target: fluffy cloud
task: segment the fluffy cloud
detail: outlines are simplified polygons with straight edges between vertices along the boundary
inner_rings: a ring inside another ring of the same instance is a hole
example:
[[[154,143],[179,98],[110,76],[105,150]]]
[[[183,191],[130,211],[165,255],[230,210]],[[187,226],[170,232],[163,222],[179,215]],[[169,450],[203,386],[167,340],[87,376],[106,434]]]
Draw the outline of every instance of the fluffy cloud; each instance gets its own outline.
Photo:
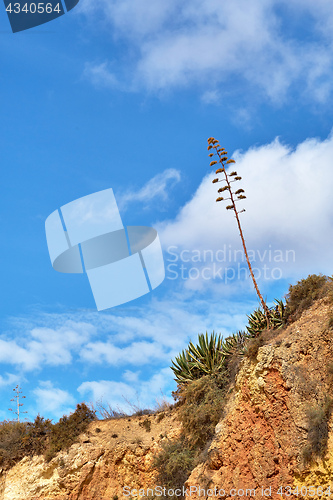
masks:
[[[13,374],[9,373],[6,373],[6,376],[0,376],[0,388],[3,388],[9,386],[14,386],[14,385],[19,383],[19,379],[18,375]]]
[[[13,325],[12,338],[7,334],[5,338],[0,339],[0,362],[17,366],[24,371],[40,370],[43,365],[52,366],[69,365],[72,361],[73,352],[77,351],[80,347],[88,341],[95,331],[95,326],[77,321],[69,320],[65,317],[57,320],[59,324],[53,328],[47,327],[33,327],[26,325],[26,329],[23,334],[16,338],[15,326],[20,325],[24,325],[24,321],[20,318],[17,322],[13,318]],[[55,315],[43,315],[39,318],[39,322],[52,323]]]
[[[104,380],[85,382],[79,386],[78,391],[82,396],[89,400],[96,402],[100,401],[106,406],[111,408],[115,411],[124,411],[132,414],[136,409],[153,408],[161,398],[164,389],[168,387],[172,381],[173,377],[171,370],[168,368],[164,368],[160,372],[153,375],[150,379],[145,381],[137,379],[129,383]]]
[[[58,417],[71,412],[75,409],[75,400],[73,396],[68,392],[54,387],[52,382],[48,381],[41,381],[36,389],[33,390],[33,393],[36,398],[36,405],[38,409],[40,409],[42,415],[46,413],[51,413]]]
[[[168,297],[160,300],[154,299],[143,307],[129,306],[124,310],[101,313],[82,312],[71,314],[34,314],[34,320],[24,318],[12,319],[12,334],[7,333],[0,341],[0,362],[3,366],[14,365],[22,372],[40,371],[54,367],[69,367],[74,363],[84,366],[87,372],[95,366],[126,367],[124,379],[132,383],[139,378],[139,372],[129,369],[146,366],[158,368],[169,366],[170,360],[184,348],[190,335],[194,340],[198,333],[218,329],[225,335],[240,327],[244,322],[247,305],[243,304],[243,308],[238,309],[236,304],[227,302],[223,309],[214,302],[210,302],[197,297],[183,289],[179,292],[171,292]],[[15,383],[16,379],[11,376],[7,379],[0,378],[0,385]]]
[[[171,168],[163,171],[152,178],[143,186],[139,189],[133,189],[117,194],[117,202],[120,210],[123,211],[127,208],[130,203],[139,202],[145,206],[147,206],[150,201],[158,197],[165,203],[169,196],[169,192],[175,184],[179,182],[181,178],[180,172],[175,169]]]
[[[111,342],[97,342],[88,344],[81,352],[81,358],[91,363],[106,363],[115,366],[130,364],[135,366],[148,364],[152,360],[156,362],[165,361],[169,358],[168,354],[164,351],[162,346],[158,343],[148,342],[134,342],[127,346],[117,347]]]
[[[204,102],[212,101],[217,86],[222,87],[240,76],[248,83],[260,89],[272,100],[279,102],[293,84],[316,100],[325,101],[332,91],[332,29],[333,19],[329,2],[324,0],[314,3],[308,2],[276,0],[272,2],[237,0],[231,3],[214,0],[203,1],[195,0],[181,2],[157,0],[152,4],[145,0],[82,0],[81,11],[97,22],[95,15],[103,11],[103,22],[108,21],[115,39],[126,40],[130,48],[132,73],[128,87],[147,88],[154,91],[200,84],[205,84]],[[89,65],[90,77],[114,86],[114,76],[105,61],[100,65]],[[302,25],[302,31],[298,27],[297,18]],[[284,28],[288,19],[288,30]]]
[[[102,88],[113,88],[118,87],[118,83],[117,79],[115,75],[112,71],[110,67],[110,63],[106,61],[100,63],[86,63],[84,68],[83,77],[89,80],[94,86]]]

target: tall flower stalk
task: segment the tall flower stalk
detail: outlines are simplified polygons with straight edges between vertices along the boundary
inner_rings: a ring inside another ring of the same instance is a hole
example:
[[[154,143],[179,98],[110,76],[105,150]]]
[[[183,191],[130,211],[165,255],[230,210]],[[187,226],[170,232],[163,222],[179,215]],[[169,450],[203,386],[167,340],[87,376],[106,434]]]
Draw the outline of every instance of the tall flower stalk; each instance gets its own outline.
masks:
[[[226,210],[233,210],[235,215],[246,259],[252,280],[257,294],[266,316],[267,328],[269,328],[270,322],[270,312],[261,294],[255,278],[249,258],[243,232],[239,218],[239,214],[245,211],[245,209],[238,211],[236,203],[241,200],[246,199],[243,189],[238,189],[234,192],[232,188],[232,183],[240,181],[241,177],[234,171],[227,173],[225,165],[236,163],[233,159],[228,159],[226,150],[220,146],[219,142],[215,138],[211,137],[208,140],[208,148],[210,158],[217,157],[217,160],[212,160],[210,163],[210,167],[218,164],[222,165],[216,170],[216,174],[222,174],[222,179],[216,178],[211,182],[214,183],[222,182],[225,185],[218,189],[219,194],[225,192],[229,197],[225,198],[220,196],[215,200],[217,202],[230,200],[230,204],[226,206]]]
[[[16,403],[16,411],[11,408],[9,408],[9,410],[14,412],[17,416],[17,421],[20,422],[20,415],[28,413],[27,411],[20,411],[20,407],[24,406],[23,405],[23,403],[20,403],[20,394],[22,394],[21,388],[20,388],[18,384],[13,390],[15,392],[15,396],[9,401],[12,401]],[[25,399],[25,396],[21,396],[21,399]]]

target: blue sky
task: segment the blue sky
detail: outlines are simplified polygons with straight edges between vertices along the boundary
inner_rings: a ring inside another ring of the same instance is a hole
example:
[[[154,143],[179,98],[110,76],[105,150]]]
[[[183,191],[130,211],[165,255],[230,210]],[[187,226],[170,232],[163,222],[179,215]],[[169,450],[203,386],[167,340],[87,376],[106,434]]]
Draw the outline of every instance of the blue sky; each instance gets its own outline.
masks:
[[[169,361],[199,333],[214,330],[227,335],[245,326],[246,316],[259,304],[239,252],[240,242],[233,216],[220,204],[215,204],[216,191],[207,153],[207,137],[216,136],[236,161],[246,195],[242,222],[261,290],[269,303],[287,293],[288,285],[312,273],[332,274],[331,253],[333,209],[331,200],[333,143],[333,65],[333,13],[328,0],[249,2],[155,0],[83,0],[69,13],[45,25],[12,35],[4,7],[0,13],[1,60],[0,83],[1,123],[1,241],[2,282],[0,353],[1,419],[12,418],[8,409],[15,384],[22,386],[29,420],[38,413],[55,420],[74,409],[77,402],[103,400],[112,406],[126,408],[126,400],[145,408],[175,389]],[[166,267],[166,281],[149,295],[98,314],[86,276],[59,274],[51,268],[43,224],[50,213],[72,200],[111,187],[114,191],[124,224],[153,226],[159,231]]]

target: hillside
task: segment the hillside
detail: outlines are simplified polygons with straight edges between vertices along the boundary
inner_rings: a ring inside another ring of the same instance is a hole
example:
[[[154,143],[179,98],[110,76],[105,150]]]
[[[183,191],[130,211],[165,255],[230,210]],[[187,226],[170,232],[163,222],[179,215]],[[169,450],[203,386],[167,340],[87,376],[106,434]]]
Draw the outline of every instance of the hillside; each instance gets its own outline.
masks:
[[[221,410],[222,418],[216,426],[214,438],[201,455],[201,462],[192,471],[185,485],[192,499],[199,498],[199,487],[202,487],[200,498],[238,498],[254,496],[276,499],[287,498],[321,498],[327,487],[332,483],[331,491],[333,495],[333,421],[331,415],[333,391],[333,326],[332,299],[326,295],[304,311],[300,318],[282,329],[266,333],[251,355],[242,359],[238,373],[228,392],[225,405]],[[42,456],[26,457],[8,471],[2,471],[0,479],[0,500],[113,500],[136,497],[136,493],[124,495],[123,487],[140,489],[159,485],[153,460],[165,442],[179,436],[182,427],[176,415],[180,412],[178,407],[153,415],[91,422],[86,433],[80,436],[80,442],[72,446],[68,452],[61,452],[47,464]]]

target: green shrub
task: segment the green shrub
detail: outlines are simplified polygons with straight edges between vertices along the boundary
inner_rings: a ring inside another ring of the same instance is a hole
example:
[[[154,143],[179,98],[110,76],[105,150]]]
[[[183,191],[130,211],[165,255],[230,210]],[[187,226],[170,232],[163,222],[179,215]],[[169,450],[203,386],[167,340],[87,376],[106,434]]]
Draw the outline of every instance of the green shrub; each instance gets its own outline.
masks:
[[[68,416],[64,416],[60,418],[59,422],[53,425],[51,430],[47,448],[44,455],[46,460],[49,461],[60,451],[69,448],[77,439],[79,435],[85,431],[90,422],[96,419],[95,412],[89,409],[85,403],[82,403],[77,405],[75,412]]]
[[[286,296],[286,317],[289,322],[297,320],[305,310],[309,308],[316,300],[324,296],[328,290],[331,280],[331,279],[326,276],[313,274],[308,276],[308,277],[297,282],[296,285],[290,285],[288,294]]]
[[[154,458],[153,466],[158,470],[158,476],[157,480],[159,484],[168,489],[174,489],[179,488],[181,489],[193,469],[195,457],[195,451],[190,448],[188,440],[183,436],[177,440],[167,441],[162,444],[162,451]],[[173,498],[166,495],[166,498]]]
[[[57,452],[70,447],[81,433],[85,431],[89,423],[96,418],[95,413],[88,408],[85,403],[77,404],[76,410],[69,417],[65,416],[60,419],[58,423],[54,424],[49,419],[45,419],[39,415],[36,417],[34,422],[28,422],[6,421],[0,422],[0,467],[4,469],[10,468],[23,458],[27,456],[39,455],[44,454],[46,460],[50,460],[55,456]]]
[[[188,440],[190,448],[198,448],[204,446],[214,435],[216,425],[220,419],[223,411],[225,398],[229,384],[229,378],[227,370],[224,367],[220,372],[215,375],[207,375],[182,387],[176,396],[180,404],[178,413],[182,426],[184,434]]]
[[[24,449],[22,445],[22,440],[26,434],[27,424],[25,423],[20,423],[16,421],[4,421],[0,423],[0,468],[7,469],[11,467],[25,456]]]
[[[222,415],[226,396],[230,383],[229,373],[226,367],[222,366],[219,371],[184,384],[178,384],[178,390],[173,394],[178,410],[178,417],[182,424],[182,433],[179,439],[165,442],[162,446],[162,450],[154,461],[154,466],[157,470],[159,484],[168,489],[182,488],[191,471],[202,459],[202,449],[207,447],[215,432],[215,427]]]
[[[150,432],[151,428],[151,423],[149,419],[147,418],[145,419],[141,422],[139,422],[139,425],[145,429],[147,431],[145,432]]]
[[[165,416],[165,414],[166,413],[162,412],[158,414],[157,419],[157,423],[159,423]]]
[[[333,399],[327,396],[322,405],[314,408],[310,408],[307,412],[307,415],[309,426],[308,430],[307,443],[302,452],[303,464],[308,465],[312,461],[314,457],[323,457],[327,450],[327,446],[329,431],[328,422],[332,412],[333,406]]]
[[[16,421],[6,421],[0,422],[0,466],[5,469],[10,468],[26,456],[40,455],[46,451],[52,428],[52,424],[50,420],[46,420],[38,415],[34,422],[30,422],[20,423]]]
[[[333,327],[333,313],[331,312],[328,320],[328,324],[327,325],[329,329],[332,329]]]
[[[327,365],[327,371],[328,379],[329,383],[332,383],[333,381],[333,362],[329,362]]]
[[[147,409],[140,409],[135,411],[131,416],[139,416],[150,415],[154,413],[154,410],[146,408]]]
[[[254,362],[257,358],[258,351],[260,347],[264,345],[264,341],[262,337],[260,336],[258,337],[252,338],[247,341],[244,351],[245,356],[249,358]]]
[[[38,414],[34,422],[27,422],[26,433],[22,440],[22,444],[26,455],[30,455],[30,456],[43,454],[46,450],[48,441],[52,431],[53,423],[48,419],[46,420]]]

